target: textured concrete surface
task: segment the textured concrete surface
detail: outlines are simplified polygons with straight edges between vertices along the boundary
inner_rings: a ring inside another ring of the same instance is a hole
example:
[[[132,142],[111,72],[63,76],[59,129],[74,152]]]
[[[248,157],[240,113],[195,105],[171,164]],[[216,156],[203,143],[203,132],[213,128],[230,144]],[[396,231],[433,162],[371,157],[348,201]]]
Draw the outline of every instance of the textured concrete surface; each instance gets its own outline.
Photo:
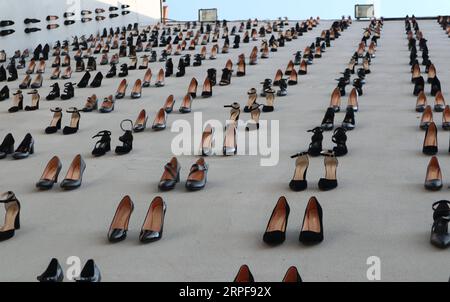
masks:
[[[129,156],[117,157],[111,153],[99,160],[89,156],[95,142],[90,137],[107,128],[113,132],[113,149],[121,134],[120,121],[127,118],[134,120],[143,107],[150,113],[150,122],[169,94],[176,95],[177,109],[193,75],[202,83],[208,68],[222,69],[229,57],[235,62],[241,52],[249,55],[253,42],[196,68],[188,68],[186,78],[168,78],[166,88],[145,88],[141,100],[118,100],[115,113],[104,115],[97,113],[82,114],[80,132],[74,136],[46,135],[42,132],[51,120],[50,107],[83,107],[86,97],[93,93],[102,98],[116,91],[120,79],[105,80],[100,89],[76,89],[76,99],[66,102],[42,102],[40,111],[9,114],[10,100],[0,103],[0,137],[12,132],[18,143],[30,131],[36,140],[36,154],[23,161],[3,160],[0,190],[14,190],[22,204],[22,228],[11,241],[0,243],[0,281],[33,281],[46,267],[53,256],[65,263],[68,256],[79,256],[83,262],[94,257],[106,281],[232,281],[241,264],[248,263],[257,281],[280,281],[290,265],[296,265],[305,281],[366,281],[367,257],[380,256],[382,281],[447,281],[450,274],[449,253],[433,248],[429,243],[433,202],[448,197],[448,188],[436,193],[424,192],[423,183],[429,159],[420,153],[424,134],[418,129],[419,117],[414,111],[415,102],[410,81],[407,46],[403,22],[387,22],[360,105],[361,112],[357,114],[357,129],[349,135],[350,154],[340,160],[338,171],[339,189],[322,194],[317,188],[317,181],[325,174],[322,159],[312,159],[308,175],[310,189],[302,193],[292,193],[287,186],[294,172],[294,162],[289,156],[306,149],[310,141],[309,130],[321,122],[337,77],[357,47],[367,22],[355,22],[311,68],[309,75],[300,78],[300,85],[289,88],[289,96],[276,100],[274,114],[263,114],[262,119],[280,120],[280,163],[274,167],[260,167],[260,157],[241,156],[229,158],[217,157],[207,158],[210,167],[208,188],[198,193],[187,193],[183,187],[190,166],[196,161],[196,157],[179,157],[182,167],[182,182],[175,191],[162,194],[168,205],[163,241],[149,245],[139,245],[138,235],[151,200],[158,195],[157,185],[165,164],[172,156],[170,146],[175,134],[168,130],[158,133],[150,131],[135,135],[135,148]],[[265,78],[273,78],[277,68],[284,70],[293,53],[312,43],[321,30],[329,27],[331,23],[324,20],[319,27],[281,49],[268,60],[248,69],[246,78],[233,78],[231,86],[214,88],[214,98],[194,100],[193,111],[203,113],[205,119],[227,120],[229,113],[222,106],[238,100],[243,107],[247,100],[246,92]],[[64,192],[57,187],[48,192],[38,192],[34,186],[51,157],[56,154],[62,159],[64,176],[74,156],[82,153],[87,165],[83,185],[78,191]],[[298,237],[306,205],[310,196],[317,196],[324,210],[325,241],[321,245],[307,248],[299,244]],[[423,31],[429,42],[431,59],[437,66],[445,93],[449,84],[450,42],[435,22],[420,21]],[[286,243],[278,248],[269,248],[262,243],[262,236],[273,207],[281,195],[286,195],[291,209]],[[128,239],[123,243],[112,245],[107,242],[106,235],[119,201],[127,193],[135,203]],[[446,173],[450,160],[446,154],[449,134],[440,132],[441,153],[440,159],[446,184],[450,184]],[[179,118],[193,122],[193,116],[174,113],[169,118],[169,125]],[[50,92],[49,68],[40,94],[44,97]],[[143,76],[144,71],[130,71],[129,83]],[[324,148],[332,148],[331,133],[326,133]],[[155,74],[162,63],[153,63],[151,67]],[[341,112],[335,119],[338,124],[345,117]],[[63,125],[69,125],[69,115],[65,113]],[[83,74],[74,74],[73,82],[77,82]],[[10,87],[17,88],[18,80]]]

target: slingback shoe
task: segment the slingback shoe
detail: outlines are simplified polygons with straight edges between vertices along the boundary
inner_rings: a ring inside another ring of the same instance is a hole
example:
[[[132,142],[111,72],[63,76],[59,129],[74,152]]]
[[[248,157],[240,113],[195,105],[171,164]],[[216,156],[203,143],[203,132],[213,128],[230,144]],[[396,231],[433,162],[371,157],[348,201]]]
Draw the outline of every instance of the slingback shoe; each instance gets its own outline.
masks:
[[[62,168],[62,166],[61,162],[57,156],[54,156],[49,162],[46,167],[40,179],[36,184],[36,187],[41,190],[48,190],[52,189],[54,185],[58,182],[58,177],[60,172]]]
[[[132,132],[133,124],[131,120],[125,120],[121,122],[121,128],[124,132],[124,134],[118,139],[124,144],[121,146],[117,146],[115,150],[115,153],[119,155],[123,155],[127,154],[131,152],[133,148],[133,140],[134,140]],[[125,122],[129,122],[131,125],[131,129],[129,130],[125,130],[123,126],[124,121]]]
[[[337,128],[333,134],[332,139],[333,143],[337,144],[336,145],[333,149],[333,151],[336,157],[340,157],[344,156],[348,154],[348,149],[346,144],[348,139],[346,133],[347,131],[343,128]]]
[[[292,159],[296,158],[296,166],[294,176],[289,185],[290,189],[295,192],[299,192],[303,191],[307,189],[308,185],[306,178],[306,176],[309,166],[309,160],[308,153],[304,152],[306,153],[300,153],[295,155],[291,157]]]
[[[72,163],[67,172],[65,179],[62,181],[60,185],[62,189],[67,190],[71,190],[79,188],[81,186],[82,182],[83,175],[86,168],[86,165],[81,155],[77,155],[72,162]]]
[[[159,190],[164,191],[169,191],[175,189],[176,185],[176,184],[180,182],[180,173],[181,167],[176,157],[173,157],[170,162],[166,164],[164,168],[164,172],[162,176],[158,186]]]
[[[28,133],[23,140],[19,146],[12,155],[13,158],[17,160],[28,158],[30,155],[34,154],[34,140],[32,136]]]
[[[108,239],[110,243],[117,243],[122,241],[126,239],[129,225],[130,218],[134,209],[134,204],[129,196],[125,196],[121,201],[118,206],[115,214],[109,229],[108,235]]]
[[[430,123],[426,130],[426,132],[423,147],[423,154],[428,155],[432,156],[437,154],[438,152],[438,131],[435,123],[433,122],[431,123]]]
[[[156,197],[151,203],[145,220],[142,227],[139,238],[140,242],[146,244],[152,243],[157,241],[161,239],[163,235],[164,222],[165,218],[165,214],[167,210],[167,206],[164,200],[160,197]]]
[[[290,208],[285,197],[280,197],[273,211],[264,234],[263,239],[264,242],[269,245],[274,246],[284,243],[286,236],[286,231],[290,212]]]
[[[79,110],[76,108],[69,108],[66,112],[72,114],[71,119],[70,125],[65,127],[64,126],[63,133],[65,135],[69,135],[77,133],[79,129],[79,127],[81,116]]]
[[[98,267],[95,263],[94,260],[90,259],[92,260],[88,260],[83,268],[79,277],[74,280],[78,283],[96,283],[101,282],[101,275],[100,271]]]
[[[432,227],[430,240],[431,244],[439,248],[444,249],[450,247],[450,237],[448,225],[450,221],[450,201],[443,200],[433,204],[433,211],[434,209],[433,218],[434,222]]]
[[[284,277],[282,282],[285,283],[302,283],[302,279],[299,273],[297,268],[294,266],[293,266],[289,268]]]
[[[204,189],[206,185],[207,181],[207,176],[209,167],[207,163],[205,162],[204,158],[200,158],[191,168],[188,178],[185,185],[187,190],[190,191],[198,191]]]
[[[44,273],[37,277],[37,280],[42,283],[56,283],[63,282],[64,278],[64,272],[57,259],[53,258],[47,268],[44,272]]]
[[[337,188],[338,184],[336,175],[337,173],[338,161],[335,156],[333,152],[322,153],[325,157],[324,162],[326,173],[326,174],[325,178],[320,179],[319,183],[318,185],[320,190],[325,191],[329,191],[334,189]]]
[[[96,142],[95,146],[92,152],[93,157],[99,157],[103,156],[108,152],[111,150],[111,132],[106,130],[104,130],[93,136],[93,140],[95,138],[100,138],[100,140]]]
[[[312,197],[309,201],[306,209],[300,234],[299,241],[304,244],[309,245],[318,244],[324,240],[323,227],[323,213],[322,208],[318,201],[316,197]]]
[[[428,166],[427,171],[425,183],[425,188],[430,191],[437,191],[441,190],[443,186],[442,175],[441,169],[437,157],[433,156]]]
[[[328,108],[324,118],[321,126],[324,131],[330,131],[334,129],[334,124],[335,112],[334,108],[330,107],[331,108]]]
[[[322,128],[318,127],[316,128],[307,132],[314,133],[312,137],[310,146],[309,147],[308,154],[313,157],[317,157],[321,155],[321,153],[323,150],[322,146],[323,138],[323,132]]]
[[[254,278],[248,266],[246,265],[242,265],[239,270],[233,281],[235,283],[254,283]]]
[[[20,216],[21,206],[19,201],[13,192],[9,191],[0,195],[0,203],[4,204],[6,212],[4,224],[0,229],[0,242],[8,240],[14,237],[16,230],[20,230]]]
[[[1,145],[0,146],[0,159],[2,159],[6,158],[8,154],[13,154],[14,152],[14,145],[15,141],[11,133],[9,133],[4,139]]]

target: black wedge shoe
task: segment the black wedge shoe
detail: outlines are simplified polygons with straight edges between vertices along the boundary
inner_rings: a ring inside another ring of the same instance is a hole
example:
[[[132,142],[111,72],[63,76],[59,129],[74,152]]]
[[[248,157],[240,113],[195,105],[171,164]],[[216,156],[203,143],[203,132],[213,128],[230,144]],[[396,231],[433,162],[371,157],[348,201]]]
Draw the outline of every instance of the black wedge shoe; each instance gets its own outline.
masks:
[[[64,272],[57,259],[53,258],[55,259],[52,259],[46,270],[45,270],[43,274],[37,277],[37,280],[42,283],[56,283],[63,282],[64,278]]]
[[[323,149],[322,145],[323,141],[323,129],[319,127],[318,127],[314,129],[307,132],[314,133],[312,137],[310,146],[309,147],[308,154],[313,157],[317,157],[320,156]]]
[[[330,131],[334,129],[334,124],[335,112],[334,108],[330,108],[332,107],[328,108],[324,118],[322,122],[322,126],[321,126],[324,131]]]
[[[60,97],[60,89],[58,83],[55,83],[49,87],[52,87],[52,90],[46,98],[46,100],[50,101],[55,100],[55,99]]]
[[[323,227],[323,213],[322,208],[318,201],[315,197],[312,197],[308,203],[305,213],[299,239],[300,242],[306,245],[312,245],[320,243],[324,240]]]
[[[129,196],[125,196],[121,201],[117,209],[109,230],[108,234],[108,238],[109,242],[113,243],[117,243],[122,241],[126,239],[128,230],[129,223],[132,213],[134,209],[134,204]]]
[[[339,128],[334,131],[334,133],[332,139],[333,143],[337,144],[336,145],[333,149],[333,151],[336,157],[340,157],[344,156],[348,154],[348,149],[346,145],[348,139],[346,133],[347,131],[343,128]]]
[[[14,152],[14,147],[15,141],[11,133],[4,138],[4,139],[1,145],[0,146],[0,159],[3,159],[7,157],[7,155],[15,153]]]
[[[140,234],[139,239],[141,243],[147,244],[155,242],[161,239],[163,235],[164,224],[165,216],[167,209],[167,205],[161,197],[156,197],[151,203],[144,222]]]
[[[71,108],[69,108],[66,112],[72,114],[71,119],[70,125],[65,127],[63,130],[63,134],[65,135],[69,135],[77,133],[79,129],[79,126],[81,117],[80,112],[77,108],[73,107]]]
[[[263,241],[267,244],[273,246],[279,245],[285,242],[286,236],[286,231],[290,212],[290,208],[285,197],[280,197],[274,209],[267,225],[266,230],[263,237]]]
[[[9,191],[0,195],[0,203],[4,203],[6,212],[4,225],[0,229],[0,242],[8,240],[14,237],[15,231],[20,229],[20,215],[21,207],[20,203],[13,192]]]
[[[81,80],[77,85],[78,88],[86,88],[88,84],[91,77],[91,75],[88,70],[84,75]]]
[[[450,237],[448,225],[450,221],[450,201],[443,200],[433,204],[433,212],[434,210],[433,217],[434,222],[432,228],[430,241],[432,245],[442,249],[448,248],[450,245]]]
[[[90,85],[91,88],[96,88],[100,87],[103,79],[103,74],[100,72],[98,72],[94,78]]]
[[[101,282],[101,274],[99,269],[95,263],[94,260],[90,259],[92,260],[88,260],[83,268],[79,277],[75,279],[76,282],[81,283],[96,283]]]
[[[338,161],[336,158],[335,154],[332,152],[324,152],[321,154],[325,157],[324,162],[326,173],[325,177],[321,179],[320,180],[318,185],[320,190],[325,191],[329,191],[334,189],[337,188],[338,184],[337,179],[337,173]]]
[[[61,95],[61,99],[64,100],[68,100],[74,97],[74,84],[69,82],[64,85],[65,89],[64,90],[64,94]]]
[[[28,158],[30,154],[31,155],[34,154],[34,140],[31,134],[27,134],[22,142],[12,155],[14,159],[18,160]]]
[[[292,191],[296,192],[300,192],[306,190],[308,186],[307,179],[306,181],[306,176],[309,166],[309,159],[308,154],[309,153],[305,152],[304,153],[300,153],[295,155],[291,157],[292,159],[296,158],[296,167],[295,171],[294,176],[289,185]]]
[[[115,150],[115,153],[119,155],[123,155],[127,154],[131,152],[133,148],[133,136],[132,132],[133,126],[133,122],[130,120],[123,120],[121,124],[121,128],[124,132],[123,136],[122,136],[118,139],[124,144],[121,146],[117,146]],[[124,121],[125,122],[129,122],[131,125],[131,129],[129,130],[125,130],[123,126]]]
[[[347,110],[346,115],[342,124],[342,128],[346,129],[348,131],[354,130],[356,125],[355,116],[355,112],[353,108],[354,107],[348,107]]]
[[[100,140],[96,142],[94,149],[92,152],[93,157],[99,157],[104,156],[107,152],[111,151],[111,132],[106,130],[104,130],[92,137],[93,139],[98,138],[100,138]]]

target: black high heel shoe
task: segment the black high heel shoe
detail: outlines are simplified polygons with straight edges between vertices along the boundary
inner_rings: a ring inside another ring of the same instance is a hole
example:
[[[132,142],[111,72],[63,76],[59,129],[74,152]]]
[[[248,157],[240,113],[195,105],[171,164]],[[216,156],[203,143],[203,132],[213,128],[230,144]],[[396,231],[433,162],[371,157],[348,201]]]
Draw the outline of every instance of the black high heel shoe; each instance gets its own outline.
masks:
[[[346,129],[348,131],[354,130],[356,125],[355,116],[353,107],[348,107],[347,110],[345,118],[342,124],[342,128]]]
[[[24,110],[27,111],[34,111],[39,109],[40,97],[40,96],[37,90],[34,90],[32,91],[27,94],[32,95],[32,105],[30,106],[26,106]]]
[[[82,184],[83,175],[85,171],[86,167],[86,164],[81,155],[78,154],[74,159],[71,164],[68,170],[64,180],[61,182],[60,187],[65,190],[73,190],[79,188]]]
[[[74,107],[70,108],[65,112],[72,114],[70,126],[66,126],[63,130],[63,134],[66,135],[74,134],[79,131],[79,126],[81,117],[80,113],[78,109]]]
[[[308,186],[307,179],[306,181],[306,176],[309,166],[309,159],[308,154],[309,153],[305,152],[304,153],[300,153],[295,155],[291,157],[292,159],[297,158],[296,161],[296,167],[295,171],[294,176],[289,185],[292,191],[296,192],[300,192],[306,190]]]
[[[54,113],[53,118],[50,124],[50,126],[45,129],[45,133],[48,134],[53,134],[57,132],[57,131],[61,129],[61,124],[63,115],[62,110],[60,107],[53,109],[49,109],[52,110],[50,111]]]
[[[335,110],[336,109],[329,107],[331,108],[328,108],[324,118],[321,126],[324,131],[329,131],[333,130],[334,126]]]
[[[165,214],[167,210],[167,205],[161,197],[156,197],[151,203],[141,230],[139,238],[140,242],[145,244],[152,243],[161,239],[163,235],[164,223]]]
[[[105,156],[104,155],[111,150],[111,132],[106,130],[100,132],[91,138],[100,138],[100,139],[96,144],[91,154],[95,157]]]
[[[53,188],[54,184],[56,184],[58,181],[59,174],[62,168],[62,165],[60,159],[56,156],[54,156],[49,162],[46,167],[40,179],[36,184],[36,187],[41,190],[49,190]]]
[[[127,154],[131,152],[133,148],[133,133],[132,135],[133,122],[130,120],[123,120],[121,124],[121,128],[124,132],[124,135],[119,138],[119,140],[124,144],[121,146],[117,146],[115,150],[115,153],[119,155],[123,155]],[[126,130],[122,127],[124,122],[130,122],[131,126],[131,130]]]
[[[29,157],[29,155],[34,154],[34,140],[31,135],[32,134],[27,134],[22,142],[12,155],[15,160],[24,159]]]
[[[263,237],[263,241],[267,244],[273,246],[282,244],[286,238],[286,231],[290,212],[290,208],[285,197],[280,197],[275,208],[274,209],[267,225],[265,233]]]
[[[207,183],[207,175],[209,170],[209,166],[204,159],[205,158],[201,158],[191,167],[190,172],[188,178],[185,184],[185,186],[187,190],[192,192],[197,191],[204,189]]]
[[[432,79],[431,88],[431,92],[430,92],[432,96],[436,96],[438,92],[441,92],[441,84],[439,79],[437,78],[439,77],[434,77],[436,78]]]
[[[53,258],[47,268],[43,274],[37,277],[37,280],[42,283],[56,283],[63,282],[64,278],[64,272],[57,259]]]
[[[425,81],[423,77],[421,76],[415,80],[415,85],[414,90],[413,92],[414,96],[418,96],[420,93],[420,92],[424,91],[425,87]]]
[[[6,212],[4,225],[0,229],[0,242],[10,239],[15,236],[15,231],[20,229],[20,215],[21,207],[20,203],[13,192],[9,191],[0,195],[0,203],[4,203]]]
[[[64,90],[64,94],[61,95],[61,99],[64,100],[68,100],[74,97],[74,89],[73,85],[75,84],[69,82],[64,85],[65,89]]]
[[[333,148],[333,151],[336,157],[340,157],[344,156],[348,154],[348,149],[346,145],[347,139],[348,139],[346,133],[347,131],[343,128],[339,128],[337,129],[336,129],[333,135],[332,140],[336,145],[337,146]]]
[[[9,133],[4,139],[1,145],[0,146],[0,159],[3,159],[7,157],[7,155],[15,153],[14,152],[14,147],[15,141],[11,133]]]
[[[110,69],[106,75],[106,78],[112,78],[116,76],[117,74],[117,68],[115,64],[111,64],[111,68]]]
[[[54,88],[52,90],[46,98],[46,100],[50,101],[60,97],[60,89],[58,83],[54,83],[54,84],[50,86],[50,87]]]
[[[315,197],[312,197],[308,203],[308,205],[305,211],[302,227],[300,234],[299,241],[307,245],[320,243],[324,240],[323,227],[323,213],[322,208],[318,201]]]
[[[122,64],[120,68],[121,68],[121,70],[118,76],[120,77],[124,77],[128,76],[128,65],[126,64]]]
[[[91,82],[90,87],[92,88],[96,88],[100,87],[103,79],[103,74],[100,72],[98,72],[94,78],[95,79]]]
[[[321,179],[320,180],[318,185],[320,190],[325,191],[329,191],[335,189],[338,185],[337,178],[336,174],[337,174],[338,161],[335,156],[336,155],[332,152],[323,152],[322,155],[325,156],[324,162],[326,173],[325,177]]]
[[[77,85],[78,88],[86,88],[91,77],[91,75],[88,70],[84,75],[81,80]]]
[[[113,243],[117,243],[122,241],[126,239],[128,230],[129,222],[132,213],[134,209],[134,204],[129,196],[125,196],[121,201],[117,209],[109,230],[108,234],[108,238],[109,242]]]
[[[23,95],[21,90],[18,90],[17,92],[13,94],[14,96],[14,104],[8,111],[9,113],[13,113],[23,110]]]
[[[448,248],[450,245],[450,237],[448,225],[450,221],[450,201],[443,200],[433,204],[433,211],[434,209],[433,217],[434,223],[432,228],[430,241],[432,245],[442,249]]]
[[[101,282],[101,274],[99,269],[95,263],[94,260],[90,259],[92,260],[88,260],[83,268],[79,277],[75,279],[76,282],[81,283],[96,283]]]
[[[316,128],[307,132],[314,133],[314,134],[311,140],[312,141],[309,147],[308,154],[313,157],[317,157],[320,156],[322,151],[323,151],[322,147],[323,139],[323,129],[319,127]]]

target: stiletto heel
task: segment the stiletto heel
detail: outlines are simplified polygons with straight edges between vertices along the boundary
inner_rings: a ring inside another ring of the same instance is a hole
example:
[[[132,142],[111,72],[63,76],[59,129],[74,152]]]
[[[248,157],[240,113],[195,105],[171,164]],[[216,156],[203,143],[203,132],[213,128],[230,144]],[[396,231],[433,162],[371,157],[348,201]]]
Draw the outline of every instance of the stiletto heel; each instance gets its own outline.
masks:
[[[131,97],[132,99],[136,99],[141,98],[142,94],[142,83],[140,79],[137,79],[135,83],[131,92]]]
[[[81,117],[80,113],[78,109],[74,107],[70,108],[65,112],[72,114],[70,126],[66,126],[63,130],[63,134],[66,135],[74,134],[78,132],[79,128],[80,121]]]
[[[309,201],[306,209],[300,234],[299,241],[307,245],[320,243],[324,240],[323,229],[323,213],[322,208],[316,198],[312,197]]]
[[[443,129],[447,131],[450,130],[450,106],[448,105],[447,105],[444,111],[442,121],[443,119],[442,125]]]
[[[104,156],[107,152],[111,151],[111,132],[106,130],[100,132],[91,138],[100,138],[100,140],[96,142],[95,146],[92,152],[93,157],[99,157]]]
[[[325,156],[324,162],[326,173],[326,174],[325,178],[320,179],[319,184],[319,189],[323,191],[329,191],[335,189],[338,185],[336,174],[337,174],[338,161],[336,158],[334,153],[333,152],[327,153],[322,153],[322,155]]]
[[[81,155],[77,155],[72,162],[72,163],[69,168],[65,178],[61,183],[60,187],[65,190],[72,190],[80,187],[82,183],[82,180],[84,172],[86,168],[86,165]]]
[[[6,212],[4,225],[0,229],[0,242],[8,240],[14,237],[15,231],[20,229],[20,215],[21,207],[20,203],[13,192],[9,191],[0,195],[0,203],[4,203]]]
[[[11,133],[9,133],[4,139],[1,145],[0,146],[0,159],[3,159],[7,157],[7,155],[15,153],[14,152],[14,147],[15,141]]]
[[[441,169],[437,157],[433,156],[428,166],[425,183],[425,188],[428,190],[433,191],[437,191],[441,190],[443,186],[442,175]]]
[[[316,128],[307,132],[314,133],[314,134],[311,140],[312,141],[309,147],[309,149],[308,154],[313,157],[316,157],[320,156],[323,150],[322,146],[323,138],[323,132],[322,128],[318,127]]]
[[[309,166],[309,159],[308,154],[306,151],[305,153],[301,153],[293,156],[291,157],[292,159],[296,158],[296,167],[295,171],[294,176],[289,185],[292,191],[296,192],[300,192],[306,190],[308,186],[307,179],[306,181],[306,176]]]
[[[436,124],[432,121],[428,126],[426,130],[426,132],[423,147],[423,154],[428,155],[432,156],[437,154],[438,152],[438,132]]]
[[[37,182],[36,187],[40,189],[41,190],[48,190],[52,189],[54,185],[58,182],[58,177],[60,172],[62,168],[62,165],[57,155],[50,160],[45,169],[39,181]]]
[[[198,81],[194,78],[193,77],[189,85],[188,90],[188,94],[192,97],[190,98],[195,99],[197,96]]]
[[[151,83],[152,76],[152,72],[151,69],[147,69],[147,70],[144,76],[142,87],[146,88],[150,87]]]
[[[126,239],[130,220],[132,213],[134,209],[134,204],[129,196],[125,196],[121,201],[118,206],[115,214],[109,229],[108,235],[108,239],[110,243],[117,243],[122,241]]]
[[[26,89],[30,86],[31,82],[31,78],[30,75],[27,75],[19,86],[19,89]]]
[[[445,100],[441,91],[438,91],[436,95],[435,100],[434,111],[437,112],[444,112],[446,105]]]
[[[212,97],[213,94],[212,89],[212,85],[208,77],[207,77],[204,82],[203,87],[202,96],[203,98],[207,98]]]
[[[273,246],[279,245],[285,242],[286,236],[286,231],[290,212],[290,208],[285,197],[280,197],[274,209],[270,218],[265,232],[263,237],[263,241],[267,244]]]
[[[339,89],[340,88],[335,88],[332,94],[330,103],[330,107],[333,108],[336,113],[339,112],[340,112],[341,100],[341,93]]]
[[[123,127],[123,123],[128,121],[131,125],[131,129],[133,128],[133,122],[130,120],[125,120],[121,122],[121,128],[124,132],[124,134],[118,139],[124,144],[121,146],[117,146],[115,150],[115,153],[119,155],[123,155],[127,154],[131,152],[133,148],[133,137],[132,130],[125,130]]]
[[[214,132],[214,129],[208,124],[204,130],[202,135],[201,150],[202,156],[206,157],[214,155],[213,154]]]
[[[273,112],[274,110],[275,92],[271,87],[269,87],[265,89],[264,92],[266,99],[266,105],[264,105],[262,111],[266,113]]]
[[[81,272],[80,277],[76,278],[75,281],[79,283],[96,283],[101,282],[101,274],[99,269],[95,263],[93,259],[87,261]]]
[[[151,203],[144,222],[140,234],[139,239],[141,243],[147,244],[155,242],[161,239],[163,235],[164,221],[165,215],[167,208],[166,204],[161,197],[156,197]]]

